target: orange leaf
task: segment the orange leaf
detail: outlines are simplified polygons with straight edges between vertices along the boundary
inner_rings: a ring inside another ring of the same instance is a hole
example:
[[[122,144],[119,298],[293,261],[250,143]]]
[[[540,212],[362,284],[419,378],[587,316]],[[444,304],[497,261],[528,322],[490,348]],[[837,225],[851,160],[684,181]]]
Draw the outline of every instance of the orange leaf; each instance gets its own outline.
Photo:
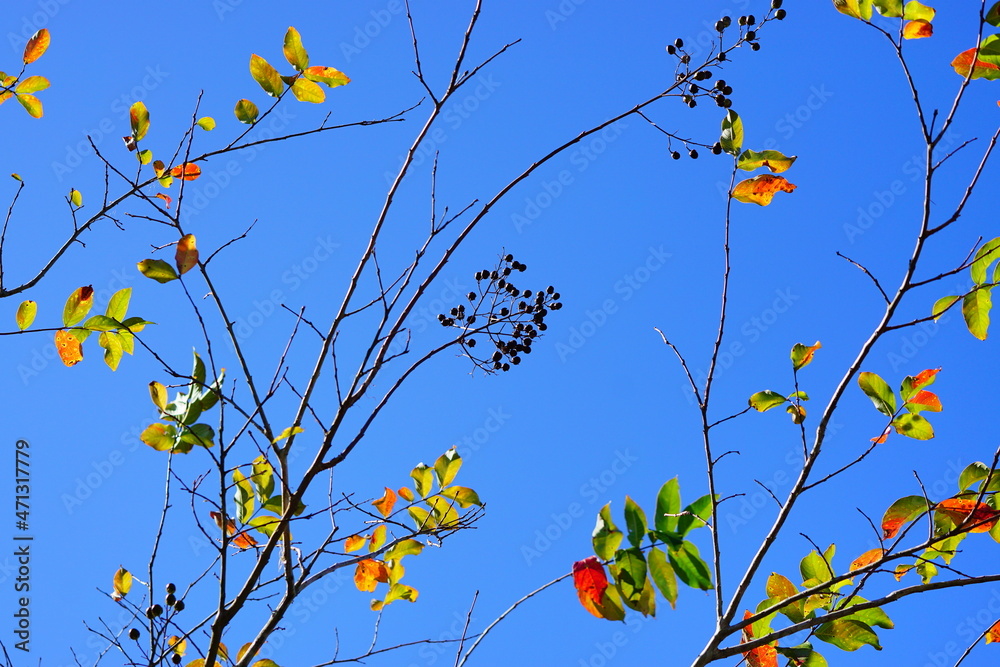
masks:
[[[915,19],[906,23],[903,29],[903,37],[906,39],[914,39],[930,37],[933,33],[933,28],[930,22],[920,19]]]
[[[398,491],[398,495],[408,502],[412,502],[414,498],[413,492],[410,488],[406,487],[401,487]]]
[[[232,519],[228,519],[226,529],[227,535],[232,535],[235,531],[235,523]],[[217,526],[222,527],[221,518],[221,514],[217,512],[211,511],[210,516],[215,522]]]
[[[198,264],[199,253],[197,249],[195,236],[191,234],[187,234],[178,241],[175,256],[175,260],[178,271],[178,274],[182,275]]]
[[[189,181],[192,181],[198,178],[201,174],[201,169],[196,164],[190,163],[184,163],[184,164],[173,167],[170,172],[173,177]]]
[[[55,344],[61,360],[67,366],[72,366],[81,361],[83,357],[81,344],[72,332],[65,330],[58,330],[55,335]]]
[[[920,390],[906,403],[922,405],[923,409],[934,412],[939,412],[942,410],[942,406],[939,397],[934,393],[924,390]]]
[[[364,545],[366,538],[361,535],[353,535],[345,539],[345,544],[344,546],[345,552],[349,553],[358,550]]]
[[[380,499],[373,502],[372,504],[384,517],[388,517],[391,513],[394,505],[397,499],[396,493],[388,487],[385,487],[385,493]]]
[[[245,549],[256,546],[257,542],[254,538],[244,531],[234,536],[231,543],[241,549]]]
[[[366,592],[373,592],[379,582],[388,583],[388,571],[382,562],[370,559],[366,559],[357,563],[354,579],[356,587],[361,591]]]
[[[1000,621],[997,621],[988,629],[985,635],[985,643],[989,643],[1000,642]]]
[[[850,571],[854,571],[881,560],[886,554],[886,550],[879,548],[874,548],[864,553],[852,562],[850,566]]]
[[[987,532],[993,528],[1000,516],[1000,511],[994,509],[983,503],[977,503],[974,499],[952,498],[944,500],[937,504],[936,510],[944,513],[954,520],[956,524],[961,525],[968,522],[971,527],[967,530],[972,533]]]
[[[797,186],[789,182],[783,177],[770,174],[762,174],[740,182],[733,190],[732,197],[744,203],[753,203],[763,206],[770,204],[775,193],[781,191],[791,193]]]
[[[165,201],[166,208],[169,209],[172,201],[171,197],[162,193],[160,193],[155,195],[156,198],[160,198]]]
[[[978,48],[971,48],[959,54],[951,63],[956,72],[963,77],[968,76],[971,68],[971,78],[985,78],[989,80],[1000,78],[1000,66],[978,59]]]
[[[572,568],[574,584],[581,602],[590,613],[599,618],[605,618],[598,608],[602,604],[605,592],[608,586],[608,580],[603,566],[595,555],[574,563]]]
[[[912,384],[913,388],[919,389],[928,385],[933,381],[935,377],[942,369],[940,367],[936,369],[927,369],[922,371],[916,376],[914,376]]]
[[[891,432],[891,426],[887,426],[881,435],[875,438],[871,438],[870,441],[878,444],[882,444],[886,442],[888,437]]]
[[[748,667],[778,667],[776,648],[771,645],[763,645],[747,651],[743,653]],[[743,627],[741,643],[745,643],[754,639],[752,625],[748,625]],[[749,611],[745,611],[744,620],[752,616]]]
[[[306,67],[304,71],[306,78],[312,81],[326,84],[328,86],[333,87],[348,84],[351,80],[348,76],[332,67],[316,66]]]
[[[48,29],[42,28],[35,33],[28,41],[25,47],[23,58],[24,64],[29,64],[35,61],[43,55],[49,46],[51,38]]]

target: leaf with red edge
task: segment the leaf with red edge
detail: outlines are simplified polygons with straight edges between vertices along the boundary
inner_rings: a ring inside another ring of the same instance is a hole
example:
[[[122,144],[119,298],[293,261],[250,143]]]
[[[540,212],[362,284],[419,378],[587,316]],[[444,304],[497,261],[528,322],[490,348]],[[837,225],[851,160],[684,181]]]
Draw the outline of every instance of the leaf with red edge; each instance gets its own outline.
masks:
[[[799,343],[793,346],[790,355],[793,365],[793,370],[798,370],[808,365],[812,362],[816,351],[822,347],[818,340],[814,345],[809,346]]]
[[[196,240],[195,236],[191,234],[187,234],[178,241],[175,256],[175,262],[178,274],[182,275],[198,264],[199,254],[196,244]]]
[[[939,397],[934,393],[924,390],[920,390],[903,406],[912,412],[926,411],[939,412],[943,410]]]
[[[28,64],[33,63],[43,55],[49,46],[51,39],[49,31],[43,28],[35,32],[26,44],[23,55],[23,63]]]
[[[933,27],[931,23],[925,20],[918,19],[907,22],[904,26],[903,31],[903,37],[906,39],[915,39],[931,37],[933,34]]]
[[[165,203],[167,209],[169,209],[172,201],[171,197],[163,193],[160,193],[155,195],[156,198],[161,198]]]
[[[897,500],[886,510],[881,524],[884,539],[893,539],[904,524],[914,520],[930,509],[927,500],[921,496],[907,496]]]
[[[383,517],[388,517],[391,513],[397,498],[396,493],[388,487],[385,487],[384,495],[379,499],[373,502],[372,505],[381,513]]]
[[[342,72],[331,67],[317,66],[312,66],[304,69],[304,74],[307,79],[318,83],[322,83],[330,87],[335,87],[345,85],[352,80]]]
[[[763,206],[769,205],[777,192],[786,192],[790,193],[795,190],[797,186],[789,182],[783,177],[770,174],[762,174],[755,177],[742,181],[735,186],[732,193],[732,197],[741,202],[748,203],[753,203]]]
[[[958,74],[964,77],[968,76],[971,68],[971,78],[974,79],[982,78],[988,80],[994,80],[1000,78],[1000,65],[987,62],[977,57],[978,49],[975,47],[962,52],[955,57],[951,63],[951,65]]]
[[[935,510],[945,514],[961,527],[964,523],[970,526],[967,530],[971,533],[989,532],[1000,517],[1000,511],[994,509],[985,504],[969,498],[950,498],[942,501],[935,506]]]
[[[184,163],[184,164],[173,167],[170,172],[173,177],[188,181],[192,181],[198,178],[201,174],[201,170],[198,165],[191,163]]]
[[[596,556],[591,556],[574,563],[572,568],[574,584],[581,602],[590,613],[599,618],[605,618],[598,608],[602,603],[609,584],[604,567]]]
[[[875,548],[867,551],[853,561],[850,566],[849,571],[855,571],[882,560],[888,552],[884,549],[880,548]]]
[[[985,638],[985,643],[993,643],[1000,642],[1000,620],[998,620],[986,631]]]

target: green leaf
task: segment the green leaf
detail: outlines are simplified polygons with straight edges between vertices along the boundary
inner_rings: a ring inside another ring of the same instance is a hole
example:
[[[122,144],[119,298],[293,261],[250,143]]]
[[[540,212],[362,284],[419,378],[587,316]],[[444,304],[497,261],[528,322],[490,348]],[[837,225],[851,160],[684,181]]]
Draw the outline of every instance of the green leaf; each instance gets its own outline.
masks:
[[[384,557],[385,561],[394,560],[401,560],[404,556],[420,554],[424,547],[422,543],[413,539],[405,539],[395,544],[385,552]]]
[[[246,478],[240,470],[237,468],[233,470],[233,479],[235,486],[235,490],[234,494],[236,506],[236,518],[241,523],[247,523],[254,512],[255,507],[254,492],[251,483]]]
[[[611,561],[623,538],[623,533],[617,529],[611,517],[610,502],[600,509],[592,536],[592,541],[595,554],[604,561]]]
[[[910,0],[906,5],[903,12],[903,18],[908,21],[913,20],[923,20],[929,22],[934,19],[936,12],[934,9],[923,4],[916,0]]]
[[[706,494],[685,507],[678,521],[677,532],[680,537],[686,536],[691,530],[708,525],[708,521],[711,515],[712,507],[712,500],[711,495]]]
[[[282,515],[283,511],[284,497],[280,495],[273,495],[267,502],[262,505],[262,509],[268,511],[272,512],[278,515]],[[297,503],[292,513],[293,516],[300,516],[305,509],[305,505],[300,499]]]
[[[417,529],[420,530],[426,530],[435,528],[437,526],[437,522],[430,512],[418,506],[412,506],[407,508],[408,513],[414,521]]]
[[[254,79],[269,96],[276,97],[280,97],[284,89],[284,85],[278,72],[264,58],[252,53],[249,66],[251,75]]]
[[[253,102],[247,99],[242,99],[237,102],[234,111],[235,115],[240,122],[247,124],[253,124],[258,116],[259,114],[259,109]]]
[[[635,547],[639,547],[647,531],[647,524],[645,515],[641,507],[628,496],[626,496],[625,501],[625,510],[624,510],[628,541]]]
[[[802,585],[806,588],[811,588],[830,581],[834,575],[831,565],[824,556],[822,556],[815,550],[811,550],[800,562],[800,572],[802,579]]]
[[[932,317],[936,320],[950,307],[962,297],[958,296],[947,296],[939,299],[932,305]]]
[[[81,326],[92,331],[114,331],[121,328],[121,323],[114,319],[103,315],[94,315],[87,319]]]
[[[105,349],[104,360],[107,366],[113,371],[116,371],[124,352],[121,339],[118,334],[111,332],[102,332],[98,339],[100,346]]]
[[[147,165],[152,161],[153,155],[151,150],[145,149],[137,152],[136,155],[137,158],[142,165]]]
[[[146,135],[148,131],[150,123],[148,110],[142,101],[137,101],[131,105],[129,113],[131,130],[133,139],[137,142],[142,140]]]
[[[793,366],[793,370],[797,371],[811,363],[814,357],[815,351],[822,347],[818,340],[814,345],[809,346],[799,343],[795,344],[791,351],[790,356]]]
[[[742,121],[736,112],[730,109],[726,115],[722,122],[722,132],[720,140],[720,144],[724,151],[735,156],[739,155],[744,139],[744,134]]]
[[[629,606],[634,608],[638,603],[646,582],[647,567],[644,555],[640,549],[634,547],[618,551],[615,555],[615,563],[618,567],[617,582],[625,603]]]
[[[828,667],[827,661],[818,653],[814,651],[810,643],[806,643],[793,647],[775,647],[776,652],[790,659],[788,665],[793,665],[796,667]]]
[[[678,515],[681,510],[681,499],[678,480],[674,477],[663,485],[657,494],[654,526],[657,531],[672,533],[676,531],[678,517],[669,515]]]
[[[252,461],[252,474],[250,480],[253,484],[258,502],[263,505],[272,497],[274,490],[274,481],[273,468],[267,459],[264,455],[260,455]]]
[[[959,492],[969,490],[975,484],[987,478],[990,474],[990,470],[988,466],[981,462],[974,462],[966,467],[959,476],[958,484]]]
[[[919,414],[915,413],[904,413],[892,420],[892,425],[898,434],[918,440],[927,440],[934,437],[934,432],[932,426],[929,421]]]
[[[890,629],[894,628],[894,624],[888,616],[881,608],[876,607],[859,611],[842,618],[846,620],[854,620],[859,621],[869,626],[880,627],[884,629]],[[836,606],[839,609],[846,608],[868,602],[868,600],[859,596],[851,596],[847,603],[842,602]]]
[[[780,173],[785,171],[790,168],[797,158],[796,156],[786,156],[775,150],[767,150],[760,152],[756,152],[748,149],[742,152],[738,157],[737,167],[746,171],[752,171],[763,166],[768,168],[773,173]]]
[[[27,300],[21,303],[16,311],[15,320],[19,330],[24,330],[30,327],[36,317],[37,311],[37,305],[35,301]]]
[[[858,381],[859,385],[866,395],[870,398],[877,409],[882,413],[891,417],[896,411],[896,404],[895,395],[888,385],[881,377],[874,373],[868,372],[862,372],[859,376]]]
[[[650,577],[665,599],[670,603],[671,607],[675,609],[678,595],[678,584],[676,575],[673,568],[667,560],[666,553],[654,546],[649,552],[647,558],[648,572]]]
[[[434,473],[433,469],[420,462],[411,472],[410,475],[415,481],[415,488],[419,496],[423,497],[427,497],[431,491]]]
[[[126,287],[116,292],[110,299],[106,308],[105,315],[110,318],[122,322],[125,318],[130,300],[132,289],[131,287]]]
[[[984,285],[987,281],[987,276],[988,268],[995,260],[1000,259],[1000,238],[994,238],[979,248],[970,267],[970,274],[975,285],[980,286]]]
[[[834,5],[837,11],[852,17],[867,21],[871,20],[872,12],[872,0],[834,0]]]
[[[302,71],[308,67],[309,60],[308,55],[302,44],[300,35],[294,27],[289,27],[284,38],[283,53],[287,61],[298,71]]]
[[[991,299],[990,288],[979,288],[963,297],[962,312],[969,331],[980,340],[986,340],[990,319]]]
[[[693,543],[686,541],[677,546],[668,547],[668,555],[669,561],[680,580],[688,586],[702,590],[709,590],[713,588],[710,571],[707,565],[701,558],[697,548]]]
[[[479,496],[473,489],[460,486],[451,486],[441,491],[441,495],[449,499],[456,501],[461,508],[466,508],[472,505],[482,506]]]
[[[194,446],[201,446],[207,448],[214,446],[214,430],[206,424],[201,423],[197,423],[189,427],[185,428],[180,437],[181,442]]]
[[[877,650],[881,650],[877,636],[868,625],[859,621],[838,619],[819,626],[814,635],[819,639],[846,651],[854,651],[865,645],[871,645]]]
[[[68,298],[64,308],[62,319],[64,327],[70,327],[74,326],[83,320],[89,312],[93,305],[93,287],[88,285],[74,290]]]
[[[140,261],[137,265],[138,269],[142,275],[161,283],[165,283],[177,279],[178,277],[173,267],[168,263],[162,260],[156,259],[147,259]]]
[[[196,125],[205,131],[209,131],[213,130],[216,126],[216,121],[211,117],[206,116],[201,118],[196,121]]]
[[[267,536],[270,537],[279,526],[280,524],[280,518],[275,516],[265,515],[250,518],[246,523],[258,531]]]
[[[455,447],[452,447],[438,458],[435,462],[434,467],[435,476],[437,477],[439,488],[443,489],[452,483],[462,464],[462,460]],[[427,495],[422,493],[421,495]]]
[[[749,399],[748,404],[759,412],[764,412],[785,403],[787,399],[782,395],[770,390],[765,390],[754,393]]]
[[[902,17],[903,11],[903,4],[902,0],[873,0],[873,4],[883,17],[895,18]]]
[[[985,17],[986,22],[996,27],[1000,27],[1000,2],[996,2],[989,10],[986,14]]]

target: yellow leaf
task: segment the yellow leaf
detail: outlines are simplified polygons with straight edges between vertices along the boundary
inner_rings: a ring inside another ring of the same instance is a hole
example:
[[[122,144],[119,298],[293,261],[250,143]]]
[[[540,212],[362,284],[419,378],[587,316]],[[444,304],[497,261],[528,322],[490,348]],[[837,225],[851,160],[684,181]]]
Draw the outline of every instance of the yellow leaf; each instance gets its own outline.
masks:
[[[121,566],[116,572],[113,579],[113,585],[114,591],[111,596],[114,600],[119,600],[129,593],[132,583],[132,574]]]
[[[197,249],[195,236],[191,234],[187,234],[178,241],[175,256],[175,261],[179,276],[184,274],[198,264],[199,253]]]
[[[345,544],[344,546],[345,552],[349,553],[358,550],[364,545],[366,538],[361,535],[353,535],[345,539]]]
[[[797,186],[788,182],[784,177],[767,174],[762,174],[755,177],[742,181],[736,185],[732,193],[732,197],[744,203],[753,203],[763,206],[770,204],[776,192],[792,192]]]

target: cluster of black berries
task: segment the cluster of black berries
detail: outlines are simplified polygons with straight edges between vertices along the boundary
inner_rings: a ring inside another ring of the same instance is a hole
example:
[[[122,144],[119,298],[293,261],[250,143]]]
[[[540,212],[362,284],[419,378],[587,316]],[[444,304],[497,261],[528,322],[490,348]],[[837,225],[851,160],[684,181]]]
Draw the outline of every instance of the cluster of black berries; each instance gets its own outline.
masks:
[[[462,331],[459,341],[467,355],[475,365],[488,373],[510,370],[511,366],[520,364],[524,354],[530,354],[533,341],[548,328],[545,319],[549,312],[561,308],[560,295],[552,286],[536,291],[517,288],[510,279],[512,272],[525,272],[526,265],[514,259],[512,254],[503,255],[494,270],[486,269],[476,272],[477,290],[467,294],[472,313],[467,313],[464,303],[452,308],[448,314],[439,314],[438,319],[443,326],[456,328]],[[484,334],[494,347],[493,353],[472,351],[478,345],[474,335]]]
[[[185,605],[184,601],[176,599],[176,587],[172,582],[166,585],[166,596],[164,601],[167,606],[172,608],[174,612],[184,611]],[[147,618],[152,619],[160,617],[164,611],[163,607],[159,604],[153,604],[147,608],[146,613]],[[141,634],[139,628],[133,627],[128,633],[129,638],[135,641],[139,640]],[[176,653],[170,658],[174,664],[180,664],[182,656]]]

